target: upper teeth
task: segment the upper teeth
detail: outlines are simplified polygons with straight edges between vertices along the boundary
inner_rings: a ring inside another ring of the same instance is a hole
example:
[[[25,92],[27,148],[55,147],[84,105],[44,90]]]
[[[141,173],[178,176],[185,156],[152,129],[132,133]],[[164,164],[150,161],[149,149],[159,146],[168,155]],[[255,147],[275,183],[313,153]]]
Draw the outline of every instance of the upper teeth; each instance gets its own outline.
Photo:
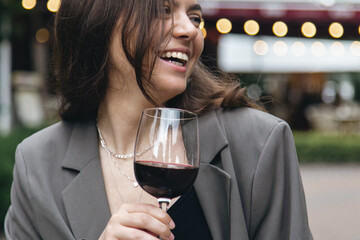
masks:
[[[188,55],[186,53],[178,52],[164,52],[166,53],[162,53],[161,57],[164,58],[176,58],[186,61],[190,60],[189,59]]]

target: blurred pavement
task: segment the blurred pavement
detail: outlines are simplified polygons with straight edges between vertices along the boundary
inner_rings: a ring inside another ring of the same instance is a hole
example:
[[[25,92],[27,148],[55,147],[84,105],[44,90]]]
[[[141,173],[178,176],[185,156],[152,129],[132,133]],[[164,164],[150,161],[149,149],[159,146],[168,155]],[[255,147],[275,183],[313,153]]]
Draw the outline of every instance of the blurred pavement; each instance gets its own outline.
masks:
[[[307,203],[310,226],[315,240],[360,240],[360,165],[327,165],[302,165],[300,166]]]

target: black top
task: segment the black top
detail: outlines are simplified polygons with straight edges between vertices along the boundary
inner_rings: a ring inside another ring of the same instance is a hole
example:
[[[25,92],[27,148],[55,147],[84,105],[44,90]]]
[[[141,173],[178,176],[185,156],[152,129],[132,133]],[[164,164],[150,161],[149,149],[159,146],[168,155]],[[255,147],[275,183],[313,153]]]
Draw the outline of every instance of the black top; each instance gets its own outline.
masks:
[[[176,227],[172,231],[175,237],[175,239],[179,240],[202,239],[211,240],[212,238],[211,234],[198,199],[194,188],[192,188],[184,194],[169,208],[168,213],[171,217],[175,223]]]

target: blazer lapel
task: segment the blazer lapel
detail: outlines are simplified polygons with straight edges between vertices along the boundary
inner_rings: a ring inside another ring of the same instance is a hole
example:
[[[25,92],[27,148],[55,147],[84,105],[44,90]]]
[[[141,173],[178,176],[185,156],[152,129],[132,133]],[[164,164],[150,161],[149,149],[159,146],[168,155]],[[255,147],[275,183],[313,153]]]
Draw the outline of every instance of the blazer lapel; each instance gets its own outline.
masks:
[[[99,158],[97,134],[94,121],[88,123],[76,124],[72,132],[69,142],[69,147],[63,162],[63,168],[80,172],[64,190],[62,194],[65,207],[72,230],[76,239],[98,239],[106,225],[111,215],[107,199]]]
[[[73,171],[78,171],[79,173],[63,192],[63,199],[65,207],[73,233],[76,239],[97,239],[101,234],[111,216],[106,193],[100,164],[98,148],[98,138],[94,121],[88,123],[75,125],[69,141],[69,147],[63,162],[63,167]],[[211,232],[213,239],[222,240],[232,239],[235,233],[242,232],[241,221],[233,221],[230,213],[230,209],[240,210],[242,206],[238,190],[233,171],[228,172],[231,158],[227,147],[228,143],[215,112],[214,111],[199,118],[200,148],[200,167],[197,179],[194,185],[200,203]],[[217,155],[221,156],[222,164],[221,168],[217,166],[213,161]],[[239,224],[238,229],[229,227],[234,223]],[[241,240],[240,236],[236,234]]]
[[[230,239],[230,196],[231,178],[229,174],[228,174],[220,168],[211,164],[211,163],[219,152],[227,146],[228,142],[222,131],[220,124],[218,122],[215,112],[212,112],[207,115],[200,118],[199,121],[200,147],[200,166],[198,176],[194,185],[199,201],[201,205],[210,230],[214,239],[222,240],[226,240]]]

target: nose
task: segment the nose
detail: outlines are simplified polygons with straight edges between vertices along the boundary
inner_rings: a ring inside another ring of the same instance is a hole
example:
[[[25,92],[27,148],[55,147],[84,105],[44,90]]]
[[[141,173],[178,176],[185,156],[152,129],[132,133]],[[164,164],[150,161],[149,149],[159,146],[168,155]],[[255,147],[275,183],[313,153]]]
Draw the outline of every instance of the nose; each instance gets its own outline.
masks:
[[[198,34],[198,30],[197,29],[189,18],[186,14],[183,14],[175,16],[174,17],[173,36],[177,38],[181,38],[190,41],[195,39]]]

